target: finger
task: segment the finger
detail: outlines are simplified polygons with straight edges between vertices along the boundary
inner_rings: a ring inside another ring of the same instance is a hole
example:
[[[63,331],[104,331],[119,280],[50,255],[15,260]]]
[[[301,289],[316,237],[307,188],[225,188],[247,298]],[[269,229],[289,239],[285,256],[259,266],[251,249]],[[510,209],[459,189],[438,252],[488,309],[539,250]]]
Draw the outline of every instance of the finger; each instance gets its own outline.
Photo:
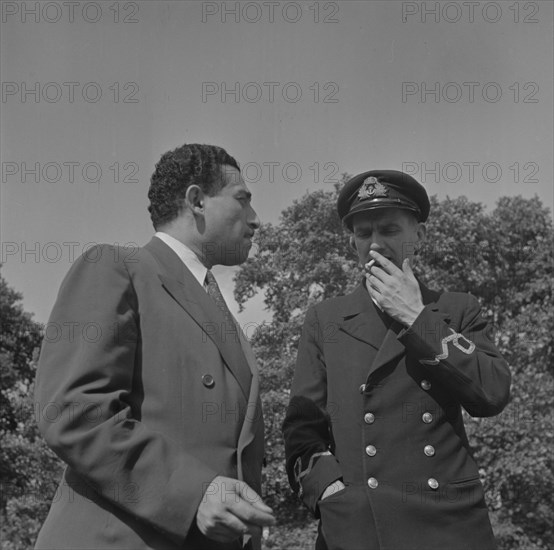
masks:
[[[370,282],[367,286],[367,288],[368,292],[373,302],[379,305],[379,307],[383,307],[382,305],[383,299],[383,295],[373,286],[372,286]]]
[[[413,272],[410,258],[406,258],[403,263],[402,266],[402,270],[405,276],[414,283],[418,283],[414,273]]]
[[[232,505],[229,509],[230,512],[238,518],[241,522],[256,525],[260,527],[272,525],[275,523],[275,518],[269,513],[261,510],[255,507],[243,499],[240,499],[237,503]]]
[[[388,274],[393,274],[397,271],[399,271],[397,266],[392,262],[383,256],[379,253],[375,251],[370,251],[371,257],[376,260],[379,266]]]
[[[268,506],[260,499],[259,501],[254,501],[251,505],[263,511],[271,514],[274,511]]]
[[[375,264],[370,268],[369,273],[374,276],[378,279],[383,282],[386,282],[387,280],[390,276],[382,267],[377,264]]]
[[[203,525],[197,522],[201,532],[207,537],[218,542],[228,543],[242,536],[248,532],[248,526],[233,514],[228,511],[219,516],[207,525]]]
[[[238,491],[240,496],[249,503],[260,510],[264,511],[268,513],[272,513],[272,509],[264,503],[260,495],[246,483],[240,482],[238,486]]]
[[[379,303],[382,298],[382,291],[384,287],[382,282],[374,276],[370,274],[366,274],[366,279],[368,283],[367,287],[371,297]]]
[[[383,285],[388,287],[391,283],[391,275],[387,274],[383,269],[374,264],[367,275],[372,278],[370,280],[373,284],[378,286],[379,288],[383,288]]]

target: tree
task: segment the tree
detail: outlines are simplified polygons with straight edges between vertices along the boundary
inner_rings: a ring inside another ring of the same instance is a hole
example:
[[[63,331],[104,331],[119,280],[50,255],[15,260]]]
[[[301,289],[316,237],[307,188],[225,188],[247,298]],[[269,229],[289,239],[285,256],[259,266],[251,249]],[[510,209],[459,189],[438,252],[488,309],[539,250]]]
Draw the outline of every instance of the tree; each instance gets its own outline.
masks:
[[[427,244],[416,259],[415,273],[432,288],[470,292],[478,298],[495,331],[497,343],[510,364],[514,377],[511,403],[501,415],[492,419],[467,419],[468,433],[482,471],[493,526],[502,550],[545,549],[554,545],[552,492],[554,488],[553,460],[548,450],[554,440],[551,405],[554,390],[552,360],[554,325],[552,310],[552,219],[538,198],[503,197],[489,214],[481,204],[462,198],[440,200],[431,196],[431,217],[428,223]],[[266,542],[266,548],[277,548],[285,540],[284,548],[308,548],[314,539],[298,536],[300,525],[313,525],[306,512],[290,493],[283,463],[284,449],[280,430],[289,393],[298,342],[305,313],[311,304],[350,291],[360,280],[357,258],[349,246],[348,235],[342,228],[336,213],[337,192],[347,178],[346,174],[333,191],[307,194],[284,211],[277,225],[265,224],[259,233],[257,254],[241,267],[236,276],[235,298],[242,305],[257,292],[263,291],[266,306],[272,315],[272,321],[259,327],[254,335],[253,344],[261,366],[268,455],[264,496],[276,511],[283,527],[272,532]]]
[[[1,324],[0,341],[0,379],[1,383],[0,398],[0,430],[15,430],[17,423],[17,409],[10,397],[20,384],[28,384],[32,381],[34,374],[32,365],[34,352],[40,343],[40,332],[38,327],[32,320],[30,315],[24,311],[19,303],[22,297],[19,293],[9,287],[0,274],[0,320]]]
[[[1,517],[0,538],[3,550],[19,550],[32,547],[39,529],[46,515],[60,475],[61,463],[47,447],[38,433],[32,399],[33,385],[39,346],[42,337],[41,328],[23,308],[20,303],[22,296],[10,287],[0,274],[0,303],[1,325],[0,348],[0,379],[1,383],[0,398],[0,433],[2,441],[0,452],[0,511]]]

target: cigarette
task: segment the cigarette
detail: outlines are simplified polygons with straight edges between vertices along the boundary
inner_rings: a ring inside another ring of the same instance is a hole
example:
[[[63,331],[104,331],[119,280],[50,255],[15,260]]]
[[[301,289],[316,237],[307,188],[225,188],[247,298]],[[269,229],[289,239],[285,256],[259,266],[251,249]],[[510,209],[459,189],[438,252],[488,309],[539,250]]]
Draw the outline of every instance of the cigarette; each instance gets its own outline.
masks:
[[[369,271],[372,266],[376,263],[376,261],[375,259],[371,259],[368,263],[366,263],[364,267]]]

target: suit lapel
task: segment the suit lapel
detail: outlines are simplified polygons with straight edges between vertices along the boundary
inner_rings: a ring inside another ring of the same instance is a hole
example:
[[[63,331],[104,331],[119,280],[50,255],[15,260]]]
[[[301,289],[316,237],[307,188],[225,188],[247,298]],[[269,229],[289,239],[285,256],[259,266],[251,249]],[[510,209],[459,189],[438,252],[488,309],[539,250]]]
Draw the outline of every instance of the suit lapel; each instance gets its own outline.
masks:
[[[418,281],[422,295],[423,304],[426,305],[430,304],[435,303],[439,300],[441,294],[440,292],[428,289],[422,282],[418,280]],[[438,310],[438,307],[432,307],[433,310]]]
[[[368,344],[377,350],[380,348],[386,333],[386,327],[376,310],[374,305],[368,293],[363,284],[360,284],[351,295],[346,296],[346,303],[344,309],[343,319],[340,325],[340,329],[356,339]]]
[[[368,377],[374,372],[381,367],[405,353],[405,348],[396,337],[403,328],[402,324],[393,321],[386,333],[378,352],[373,361],[368,373]]]
[[[176,254],[160,239],[154,238],[144,247],[155,257],[162,269],[159,278],[163,287],[170,295],[202,329],[218,348],[225,363],[238,382],[246,399],[250,392],[251,373],[241,344],[232,333],[224,334],[220,328],[225,326],[225,320],[221,311]]]
[[[378,351],[368,371],[368,376],[377,369],[404,353],[405,348],[396,338],[402,328],[400,324],[393,321],[385,315],[378,312],[376,307],[362,282],[348,298],[347,306],[347,313],[344,317],[341,329],[357,339],[367,343]]]
[[[259,399],[259,375],[256,360],[250,344],[241,329],[237,326],[243,351],[251,371],[252,377],[246,415],[246,420],[243,424],[239,437],[237,446],[239,459],[238,461],[239,479],[243,479],[241,455],[244,448],[248,446],[255,437],[259,423],[258,418],[261,422],[261,413]]]

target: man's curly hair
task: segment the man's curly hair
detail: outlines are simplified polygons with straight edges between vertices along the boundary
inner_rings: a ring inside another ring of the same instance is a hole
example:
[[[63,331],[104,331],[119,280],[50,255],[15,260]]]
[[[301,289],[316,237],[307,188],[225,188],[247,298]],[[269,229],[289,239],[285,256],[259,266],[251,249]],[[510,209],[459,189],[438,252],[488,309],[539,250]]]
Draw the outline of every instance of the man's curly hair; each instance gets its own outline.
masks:
[[[213,196],[219,192],[224,185],[222,165],[229,165],[240,171],[237,161],[222,148],[217,146],[200,144],[186,144],[162,155],[155,167],[148,193],[150,204],[148,208],[153,225],[156,230],[176,218],[179,214],[188,187],[193,184],[197,185],[209,196]]]

